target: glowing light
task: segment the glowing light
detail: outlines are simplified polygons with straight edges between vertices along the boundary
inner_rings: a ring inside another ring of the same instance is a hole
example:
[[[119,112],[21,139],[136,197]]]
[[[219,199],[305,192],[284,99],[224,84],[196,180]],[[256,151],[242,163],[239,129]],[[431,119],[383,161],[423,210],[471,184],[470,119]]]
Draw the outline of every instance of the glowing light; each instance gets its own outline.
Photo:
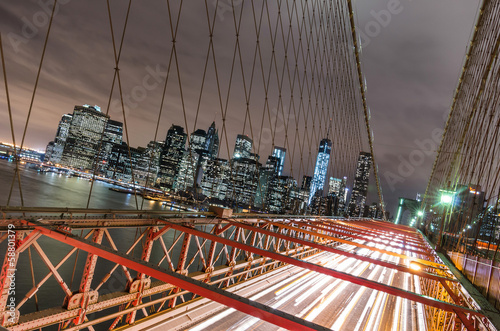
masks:
[[[422,211],[418,211],[417,214],[419,216],[423,216],[424,214],[424,212]]]
[[[450,204],[453,200],[453,196],[449,194],[442,194],[441,197],[441,203],[446,204]]]
[[[418,271],[421,270],[421,266],[419,264],[412,262],[411,262],[409,266],[410,269]]]

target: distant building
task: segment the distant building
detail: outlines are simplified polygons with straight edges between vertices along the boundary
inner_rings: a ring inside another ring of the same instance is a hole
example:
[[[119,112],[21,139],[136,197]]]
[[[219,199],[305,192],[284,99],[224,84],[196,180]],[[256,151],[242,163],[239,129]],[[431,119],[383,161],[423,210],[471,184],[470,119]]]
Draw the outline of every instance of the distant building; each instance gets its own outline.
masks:
[[[84,105],[82,106],[75,106],[66,140],[64,146],[60,163],[66,166],[87,170],[93,169],[96,153],[99,147],[100,142],[109,117],[101,112],[99,107],[95,106]]]
[[[51,157],[53,153],[55,143],[53,142],[55,141],[50,141],[47,145],[46,147],[45,154],[43,162],[50,162]]]
[[[149,173],[150,177],[145,184],[147,184],[147,187],[152,187],[156,182],[159,170],[159,162],[164,143],[159,141],[150,141],[145,149],[141,153],[141,160],[139,163],[139,169],[143,169],[142,170],[144,174]]]
[[[295,201],[298,196],[298,190],[297,183],[293,177],[285,176],[276,176],[270,181],[268,190],[267,195],[267,204],[266,209],[271,213],[279,214],[290,213],[296,209]]]
[[[205,152],[207,133],[203,130],[199,129],[190,134],[189,147],[183,154],[179,167],[178,175],[175,182],[174,189],[176,191],[192,191],[195,187],[198,180],[198,177],[201,164],[201,155]]]
[[[132,169],[136,169],[139,158],[141,153],[138,149],[130,148],[130,158],[129,155],[129,149],[128,145],[124,141],[120,144],[115,144],[112,148],[109,155],[108,160],[107,159],[108,164],[106,168],[106,177],[114,180],[121,181],[128,183],[132,183]],[[134,170],[134,176],[136,173]]]
[[[328,195],[332,195],[333,194],[337,196],[340,195],[340,191],[342,183],[342,180],[337,178],[331,177],[330,176],[329,181]]]
[[[495,206],[489,206],[479,215],[479,219],[481,220],[480,224],[479,233],[479,238],[486,241],[498,242],[500,238],[500,209],[497,205],[495,210]]]
[[[99,152],[99,157],[97,161],[97,173],[104,175],[106,172],[107,168],[113,147],[116,145],[121,145],[123,140],[123,123],[121,122],[108,119],[102,137],[102,141],[96,153]]]
[[[364,208],[366,201],[372,158],[371,154],[366,152],[360,152],[358,159],[356,172],[352,191],[348,209],[350,216],[359,217],[364,213]]]
[[[228,188],[230,172],[231,172],[229,161],[224,159],[216,158],[208,161],[202,178],[201,183],[202,194],[211,199],[224,200],[226,199]]]
[[[218,130],[216,129],[215,122],[213,122],[207,131],[206,136],[204,149],[206,150],[210,159],[214,159],[217,158],[219,149],[219,141]]]
[[[303,176],[301,187],[301,190],[304,190],[309,192],[311,189],[312,177],[310,176],[305,176],[307,175]]]
[[[64,148],[69,132],[71,122],[73,115],[71,114],[64,114],[61,119],[59,123],[55,138],[53,142],[51,150],[48,151],[51,153],[46,153],[45,162],[52,162],[53,164],[57,164],[61,162],[61,160]]]
[[[249,158],[236,158],[231,161],[231,173],[229,178],[229,182],[227,194],[227,197],[238,206],[246,207],[247,208],[253,205],[258,184],[260,163],[258,163],[258,155],[250,153]]]
[[[347,177],[343,177],[342,179],[330,177],[329,182],[328,197],[331,197],[330,207],[332,216],[343,216],[345,211],[345,204],[347,191],[346,189],[347,181]]]
[[[298,207],[297,214],[307,214],[308,212],[309,197],[312,179],[312,177],[310,176],[305,176],[307,175],[303,176],[301,185],[298,189],[297,196],[298,203],[297,201]]]
[[[366,216],[372,219],[382,219],[383,217],[381,209],[379,208],[379,204],[375,202],[369,206],[368,215]]]
[[[278,165],[279,163],[278,170],[278,176],[282,176],[285,161],[286,153],[286,149],[281,147],[277,147],[275,146],[272,153],[272,156],[277,158],[279,160]]]
[[[332,144],[331,140],[327,138],[321,140],[317,157],[313,178],[311,184],[310,192],[309,197],[309,205],[311,202],[313,197],[318,190],[323,190],[326,178],[331,150]]]
[[[187,135],[181,126],[172,125],[168,131],[167,134],[160,157],[159,168],[157,183],[159,187],[165,190],[172,190],[179,171],[179,164],[184,154]]]
[[[236,139],[235,146],[233,154],[233,159],[246,158],[250,158],[250,156],[252,149],[253,142],[252,139],[245,135],[238,134]]]
[[[279,159],[273,156],[269,156],[266,164],[259,169],[259,181],[254,202],[254,206],[258,208],[263,208],[268,204],[267,198],[268,190],[270,182],[276,177],[278,176],[279,164]]]

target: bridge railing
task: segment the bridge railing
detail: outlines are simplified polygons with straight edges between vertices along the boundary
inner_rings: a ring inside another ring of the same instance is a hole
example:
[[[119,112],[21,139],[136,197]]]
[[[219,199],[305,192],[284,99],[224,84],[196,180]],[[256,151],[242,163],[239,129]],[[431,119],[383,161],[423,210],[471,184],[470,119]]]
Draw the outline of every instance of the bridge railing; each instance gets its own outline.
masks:
[[[32,330],[48,325],[58,325],[62,329],[70,330],[103,325],[112,329],[121,325],[126,325],[153,314],[172,310],[181,304],[195,300],[201,296],[287,328],[312,329],[314,325],[278,310],[263,306],[230,292],[229,287],[251,280],[285,266],[295,266],[407,299],[430,308],[437,318],[445,317],[451,327],[462,323],[469,331],[475,323],[481,323],[482,315],[456,298],[456,282],[418,234],[409,228],[366,219],[338,220],[319,218],[295,218],[287,216],[272,218],[249,215],[222,219],[211,215],[170,214],[160,215],[153,212],[145,212],[130,218],[59,218],[8,217],[0,223],[0,239],[4,254],[0,284],[3,290],[0,298],[1,324],[13,330]],[[341,255],[412,275],[425,284],[420,294],[332,269],[310,261],[310,257],[326,252]],[[373,258],[339,248],[344,244],[398,258],[399,264]],[[385,240],[386,247],[382,248],[364,243]],[[93,211],[109,215],[125,215],[132,211],[112,212]],[[12,213],[19,216],[20,209]],[[65,210],[73,215],[74,210]],[[49,214],[56,211],[46,210]]]

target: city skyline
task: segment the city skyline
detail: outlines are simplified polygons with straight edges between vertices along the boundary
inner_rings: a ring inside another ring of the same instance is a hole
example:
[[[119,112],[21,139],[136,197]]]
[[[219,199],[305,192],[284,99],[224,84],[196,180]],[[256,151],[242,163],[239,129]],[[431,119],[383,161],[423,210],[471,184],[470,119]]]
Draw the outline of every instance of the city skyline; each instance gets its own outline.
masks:
[[[430,171],[434,155],[425,158],[422,164],[413,167],[411,176],[401,176],[400,166],[409,160],[410,152],[421,149],[417,143],[433,138],[433,130],[442,128],[463,57],[463,50],[469,36],[478,2],[472,1],[430,3],[402,2],[397,14],[390,17],[390,24],[380,25],[372,13],[387,9],[387,3],[380,1],[356,1],[359,29],[364,35],[362,56],[368,85],[368,99],[372,109],[372,125],[375,138],[375,155],[380,154],[378,163],[384,196],[392,211],[396,207],[398,195],[412,196],[417,192],[423,193],[425,179]],[[50,129],[60,118],[58,110],[71,108],[74,104],[88,102],[106,107],[112,74],[113,59],[105,13],[99,2],[90,1],[83,6],[74,1],[60,6],[55,22],[53,39],[49,40],[46,61],[49,72],[42,71],[42,78],[25,144],[30,147],[42,150],[41,141],[50,141],[53,135]],[[124,94],[130,98],[125,100],[130,132],[130,145],[145,146],[152,138],[154,127],[146,124],[155,120],[167,65],[161,55],[169,51],[161,45],[164,39],[158,31],[168,31],[167,25],[153,31],[148,23],[140,31],[130,30],[126,38],[123,60]],[[14,122],[17,139],[23,130],[23,117],[28,108],[28,102],[35,73],[27,63],[37,63],[43,41],[43,26],[36,27],[37,31],[26,38],[22,33],[25,22],[21,18],[31,21],[34,14],[42,10],[36,2],[26,4],[4,3],[1,27],[5,34],[14,33],[26,39],[14,44],[7,36],[4,40],[10,78],[17,86],[11,89],[15,115]],[[220,128],[222,111],[215,90],[210,90],[212,96],[204,95],[197,126],[208,127],[215,117]],[[264,125],[257,121],[253,124],[254,141],[262,133],[264,139],[259,154],[268,154],[264,147],[272,148],[270,130],[275,127],[282,130],[276,139],[281,139],[285,126],[280,119],[275,126],[266,117]],[[66,56],[87,43],[87,39],[79,32],[63,24],[70,17],[79,23],[74,26],[87,25],[95,37],[91,43],[97,46],[88,50],[85,57]],[[148,21],[155,21],[166,12],[163,5],[151,4],[155,8],[149,12],[134,12],[134,29],[146,16]],[[190,134],[195,126],[196,101],[187,107],[187,124],[180,122]],[[147,91],[147,98],[132,99],[132,91],[136,86],[141,87],[146,76],[146,83],[156,88]],[[123,24],[125,5],[113,4],[113,18],[118,25]],[[217,21],[216,29],[231,28],[231,14],[226,12]],[[110,116],[120,120],[122,110],[117,105],[118,96],[115,91]],[[271,116],[285,118],[291,109],[283,109],[271,105]],[[243,101],[237,114],[226,119],[232,123],[245,118],[245,107]],[[197,84],[191,83],[184,87],[187,98],[198,101],[199,96],[191,91]],[[195,19],[206,15],[188,5],[184,13]],[[314,166],[314,160],[308,160],[302,165],[295,159],[294,169],[304,168],[310,171]],[[166,111],[170,116],[183,113],[178,105],[170,104]],[[388,119],[394,117],[412,119],[398,126],[390,125]],[[374,22],[382,28],[376,36],[367,33],[367,29]],[[8,127],[2,127],[0,141],[11,141]],[[143,47],[134,47],[146,41],[156,50],[146,55]],[[165,117],[157,137],[164,136],[170,125]],[[431,62],[435,64],[421,73],[410,71],[411,67],[422,67]],[[227,124],[231,130],[240,126],[239,130],[228,132],[229,142],[241,129],[241,125]],[[416,79],[406,84],[402,78],[409,70]],[[421,105],[421,99],[431,99],[430,106],[415,108],[412,104]],[[230,63],[230,56],[224,53],[220,63]],[[419,130],[413,129],[414,123],[428,123]],[[406,35],[410,35],[421,44],[407,42]],[[391,175],[403,177],[403,181],[390,181]],[[140,56],[147,58],[140,65],[134,60]],[[67,58],[75,59],[79,65],[73,67]],[[291,151],[284,141],[277,141],[275,145],[287,147]],[[182,63],[196,63],[190,56]],[[315,137],[315,143],[310,145],[313,150],[320,138]],[[375,187],[371,184],[369,194],[373,195]],[[224,142],[222,149],[224,153],[229,153]],[[98,66],[95,72],[87,69],[92,66]],[[81,23],[84,17],[93,23]],[[424,27],[420,23],[424,17],[427,23]],[[452,13],[447,10],[450,5],[455,9]],[[181,29],[180,35],[185,36],[187,31]],[[196,64],[192,70],[204,68]],[[248,124],[244,131],[250,135]],[[196,81],[195,77],[189,77],[189,81]],[[396,70],[390,69],[394,63]],[[398,143],[393,142],[396,135]]]
[[[500,330],[500,202],[500,0],[320,0],[314,1],[220,0],[208,1],[33,0],[0,2],[0,153],[0,251],[4,252],[0,284],[0,329],[119,330],[129,329],[252,330]]]
[[[320,141],[315,168],[308,180],[304,179],[300,190],[298,180],[292,176],[284,176],[283,170],[286,163],[286,148],[275,146],[264,165],[260,161],[260,156],[252,152],[254,148],[253,140],[246,135],[240,134],[236,136],[233,153],[227,160],[219,156],[220,136],[215,120],[206,131],[198,128],[188,136],[183,127],[179,125],[172,124],[164,140],[150,141],[146,147],[131,147],[124,140],[123,123],[114,120],[102,113],[101,107],[86,105],[76,105],[72,113],[63,114],[56,130],[55,138],[47,144],[43,161],[49,164],[77,169],[81,171],[90,171],[95,174],[125,183],[158,188],[168,192],[191,192],[194,198],[200,194],[219,204],[254,207],[273,213],[281,213],[287,210],[293,213],[312,212],[318,214],[359,216],[367,213],[365,206],[370,169],[370,164],[361,171],[359,159],[353,184],[351,204],[362,195],[362,200],[356,201],[357,213],[346,209],[349,189],[345,173],[342,180],[331,177],[328,182],[328,189],[324,191],[329,166],[332,143],[328,137]],[[371,160],[370,153],[360,152],[360,156],[365,155]],[[333,188],[334,178],[338,183]]]

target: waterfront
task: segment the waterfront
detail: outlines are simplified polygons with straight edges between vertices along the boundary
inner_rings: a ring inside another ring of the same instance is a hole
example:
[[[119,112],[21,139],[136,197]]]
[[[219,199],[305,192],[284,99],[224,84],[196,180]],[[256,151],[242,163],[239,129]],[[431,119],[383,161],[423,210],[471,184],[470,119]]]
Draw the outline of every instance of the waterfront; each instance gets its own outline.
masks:
[[[91,182],[87,179],[48,172],[42,173],[25,165],[21,165],[20,170],[22,190],[25,206],[32,207],[53,207],[86,208]],[[89,208],[108,209],[137,209],[134,195],[109,190],[115,185],[95,180]],[[78,290],[79,284],[87,254],[83,251],[72,255],[69,259],[58,271],[64,279],[71,279],[68,285],[72,291]],[[37,303],[39,310],[62,306],[65,294],[54,277],[50,277],[44,285],[37,291],[37,297],[51,298],[51,300],[42,300]],[[0,160],[0,205],[6,206],[16,164],[4,160]],[[72,250],[70,246],[62,244],[46,237],[42,237],[36,240],[50,258],[52,264],[57,265],[62,258]],[[142,229],[124,228],[108,230],[114,240],[117,247],[120,251],[126,251],[130,245],[140,233]],[[33,280],[30,272],[17,272],[16,277],[16,303],[20,303],[33,287]],[[116,270],[112,276],[99,290],[100,295],[125,290],[127,282],[122,271]],[[115,264],[100,258],[95,273],[92,288],[96,287]],[[35,249],[31,248],[31,253],[35,274],[50,274],[49,270]],[[16,179],[9,206],[21,206],[18,184]],[[166,210],[159,201],[149,200],[144,200],[143,209],[160,210]],[[38,310],[34,296],[21,307],[23,314]],[[18,265],[25,271],[31,269],[28,254],[20,254]],[[131,254],[140,259],[141,251],[141,244]],[[168,233],[163,236],[167,243],[173,239],[173,233]],[[152,259],[158,260],[161,256],[161,252],[152,252]],[[137,194],[137,203],[140,209],[143,201],[141,196]],[[0,248],[2,252],[7,248],[4,242]],[[104,239],[102,244],[109,247],[109,243]],[[36,282],[41,281],[37,277]]]
[[[68,177],[64,175],[51,172],[41,173],[22,164],[20,170],[21,184],[24,201],[25,206],[34,207],[55,207],[86,208],[91,185],[90,181],[86,179],[78,177]],[[116,186],[111,184],[99,181],[95,181],[93,187],[89,208],[106,209],[136,209],[135,195],[116,192],[108,189]],[[0,205],[5,206],[7,203],[13,176],[15,169],[15,164],[4,160],[0,160]],[[137,194],[137,201],[138,207],[144,209],[161,210],[162,206],[160,202],[151,200],[143,200],[141,196]],[[21,206],[21,202],[17,180],[15,181],[9,206]]]

